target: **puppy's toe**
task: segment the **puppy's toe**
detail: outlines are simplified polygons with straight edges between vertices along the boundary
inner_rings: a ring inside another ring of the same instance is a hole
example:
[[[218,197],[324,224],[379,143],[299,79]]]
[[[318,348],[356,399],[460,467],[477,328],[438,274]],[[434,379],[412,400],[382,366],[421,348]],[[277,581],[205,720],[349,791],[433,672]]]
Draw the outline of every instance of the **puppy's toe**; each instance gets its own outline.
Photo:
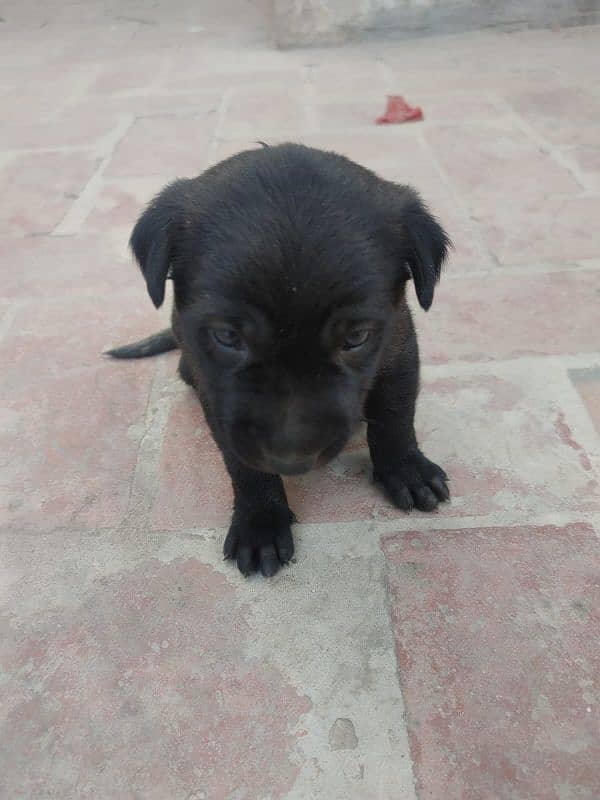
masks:
[[[438,506],[438,499],[431,489],[427,486],[415,486],[412,490],[412,494],[414,498],[414,504],[417,509],[424,511],[432,511]]]
[[[247,577],[254,572],[254,557],[252,548],[246,545],[241,545],[237,551],[237,564],[238,568],[243,575]]]
[[[292,534],[290,528],[284,528],[278,531],[275,541],[278,556],[281,563],[284,564],[288,563],[292,558],[294,554],[294,544]]]
[[[237,531],[234,525],[232,524],[226,536],[223,547],[223,554],[225,559],[231,559],[235,557],[237,549],[237,544],[238,540]]]
[[[280,568],[281,564],[278,554],[274,545],[270,544],[262,547],[260,551],[260,565],[261,573],[266,577],[270,577],[277,573]]]
[[[435,476],[429,480],[429,486],[434,492],[439,501],[446,501],[450,499],[450,495],[448,487],[446,483],[447,478],[443,472],[444,478],[440,476]]]
[[[383,482],[389,496],[395,506],[404,511],[409,512],[413,509],[414,505],[413,497],[408,487],[402,480],[396,480],[392,479]]]

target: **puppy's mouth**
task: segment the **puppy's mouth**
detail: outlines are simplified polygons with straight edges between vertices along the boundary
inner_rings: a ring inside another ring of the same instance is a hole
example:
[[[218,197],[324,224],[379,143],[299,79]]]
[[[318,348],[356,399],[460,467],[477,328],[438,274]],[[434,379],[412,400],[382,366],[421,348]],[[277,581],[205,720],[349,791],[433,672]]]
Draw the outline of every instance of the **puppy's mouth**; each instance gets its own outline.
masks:
[[[323,467],[328,463],[343,449],[346,439],[338,441],[321,451],[309,456],[300,455],[291,457],[283,457],[272,454],[264,454],[256,459],[241,458],[245,463],[252,468],[265,473],[288,476],[296,476],[305,474],[315,469]]]
[[[318,459],[306,459],[294,461],[284,461],[277,459],[270,459],[265,463],[266,471],[270,473],[289,476],[300,475],[304,474],[314,469],[318,462]]]

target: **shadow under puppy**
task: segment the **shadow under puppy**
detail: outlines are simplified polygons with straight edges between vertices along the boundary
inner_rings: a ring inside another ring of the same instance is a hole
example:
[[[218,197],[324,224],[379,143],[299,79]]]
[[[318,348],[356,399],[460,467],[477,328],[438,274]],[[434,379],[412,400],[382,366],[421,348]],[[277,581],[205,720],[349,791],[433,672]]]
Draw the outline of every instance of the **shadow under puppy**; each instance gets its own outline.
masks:
[[[419,378],[419,360],[416,335],[405,298],[405,284],[412,276],[421,307],[429,309],[450,241],[413,189],[385,181],[344,157],[291,143],[239,153],[195,178],[178,180],[166,187],[149,205],[136,223],[130,242],[155,307],[162,305],[167,277],[175,283],[172,328],[135,344],[109,351],[116,358],[136,358],[180,347],[179,375],[196,391],[231,478],[235,498],[232,521],[223,549],[245,575],[259,569],[268,577],[291,559],[294,549],[291,527],[293,519],[280,475],[299,474],[326,463],[340,452],[358,425],[366,418],[368,442],[375,476],[397,508],[431,510],[449,497],[446,473],[420,453],[415,435],[414,418]]]

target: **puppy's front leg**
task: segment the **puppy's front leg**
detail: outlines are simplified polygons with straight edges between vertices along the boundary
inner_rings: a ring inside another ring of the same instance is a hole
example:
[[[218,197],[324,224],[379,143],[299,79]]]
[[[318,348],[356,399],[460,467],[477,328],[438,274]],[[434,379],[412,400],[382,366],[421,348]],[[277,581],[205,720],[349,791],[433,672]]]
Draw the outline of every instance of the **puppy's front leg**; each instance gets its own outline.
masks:
[[[224,544],[224,554],[226,558],[235,558],[239,569],[246,576],[259,568],[264,576],[270,577],[292,558],[294,549],[291,527],[294,518],[289,508],[282,481],[279,476],[255,471],[245,466],[234,456],[224,454],[225,462],[231,478],[234,492],[234,511],[231,525]]]
[[[415,407],[418,391],[419,365],[416,339],[413,339],[408,350],[403,350],[384,365],[371,390],[366,405],[366,414],[368,421],[368,442],[374,469],[374,476],[383,486],[393,503],[402,510],[409,511],[414,507],[424,511],[434,510],[440,501],[449,500],[448,477],[443,469],[426,458],[418,448],[414,426]]]

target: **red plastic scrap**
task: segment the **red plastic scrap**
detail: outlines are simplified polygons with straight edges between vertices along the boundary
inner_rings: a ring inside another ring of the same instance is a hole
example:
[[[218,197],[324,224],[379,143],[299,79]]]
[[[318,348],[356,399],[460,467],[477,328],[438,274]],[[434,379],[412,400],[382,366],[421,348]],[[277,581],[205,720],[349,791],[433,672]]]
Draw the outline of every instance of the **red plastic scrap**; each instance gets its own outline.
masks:
[[[421,107],[411,107],[401,95],[389,95],[387,101],[387,106],[384,114],[376,119],[376,124],[397,124],[412,121],[422,120],[424,117]]]

